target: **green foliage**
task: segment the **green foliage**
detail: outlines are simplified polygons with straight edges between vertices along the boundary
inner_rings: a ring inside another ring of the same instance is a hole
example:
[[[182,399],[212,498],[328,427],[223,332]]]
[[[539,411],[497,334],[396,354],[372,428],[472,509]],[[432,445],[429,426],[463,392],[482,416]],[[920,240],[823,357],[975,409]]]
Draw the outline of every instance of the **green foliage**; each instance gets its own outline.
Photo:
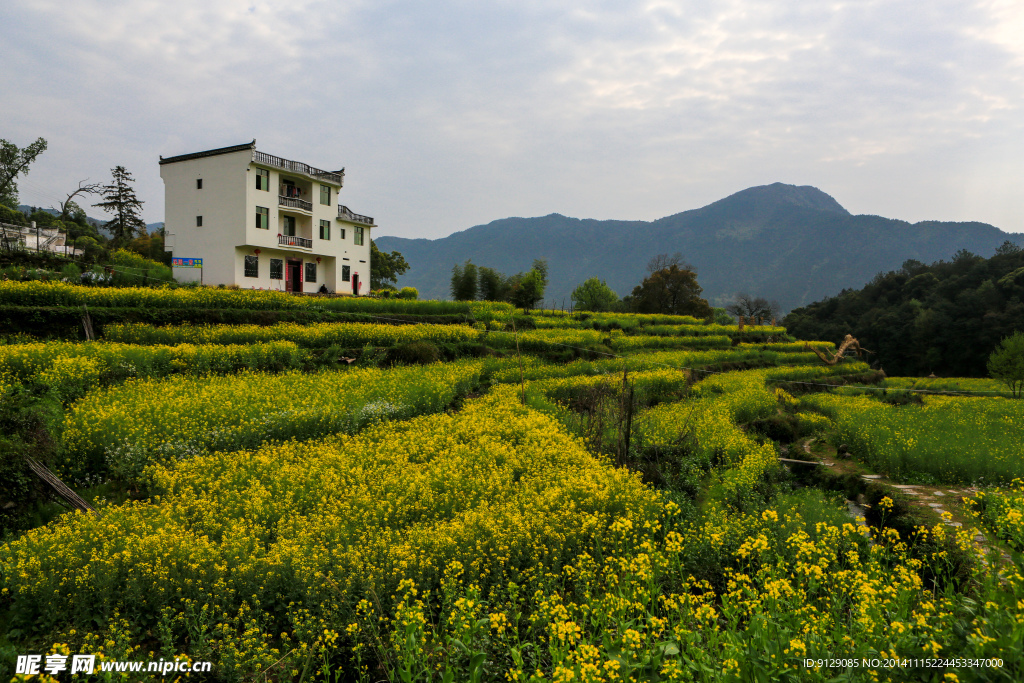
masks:
[[[29,224],[28,220],[23,213],[17,210],[0,203],[0,223],[4,223],[23,226],[27,226]]]
[[[103,245],[94,237],[84,233],[83,235],[71,240],[73,248],[81,250],[85,258],[90,261],[95,261],[101,259],[105,252]]]
[[[400,252],[394,251],[387,253],[380,251],[373,240],[371,240],[371,252],[370,256],[371,270],[370,286],[373,291],[389,285],[394,286],[397,282],[397,278],[405,273],[410,267]]]
[[[12,532],[30,527],[33,523],[33,516],[39,505],[48,499],[48,493],[24,462],[27,455],[47,464],[53,460],[63,415],[59,401],[50,393],[30,390],[18,385],[9,389],[0,401],[0,481],[4,482],[0,490],[0,540]]]
[[[171,252],[165,251],[164,244],[165,242],[163,233],[159,231],[151,234],[142,234],[131,241],[127,246],[127,250],[133,252],[142,256],[149,260],[169,267],[171,264]],[[172,272],[169,268],[167,272]]]
[[[574,307],[579,310],[590,311],[610,311],[620,301],[618,296],[603,280],[593,277],[578,285],[572,292],[572,299]]]
[[[733,325],[735,321],[728,313],[725,308],[715,307],[717,308],[713,308],[713,323],[720,325]]]
[[[970,398],[947,396],[926,396],[921,403],[903,398],[907,392],[896,392],[893,404],[884,400],[888,395],[876,397],[827,394],[809,394],[801,398],[801,403],[822,412],[836,424],[835,443],[847,443],[853,456],[867,463],[879,472],[914,482],[937,481],[952,484],[993,484],[1024,476],[1024,447],[1017,436],[1020,424],[1024,423],[1024,407],[1019,401],[1003,398]]]
[[[847,333],[857,338],[861,346],[874,352],[873,360],[877,360],[889,376],[924,376],[930,374],[963,377],[982,377],[987,375],[987,362],[991,351],[1000,341],[1020,329],[1024,314],[1024,251],[1010,247],[988,259],[972,256],[925,265],[916,261],[906,261],[900,270],[879,274],[862,289],[845,291],[837,296],[792,311],[783,321],[790,334],[802,339],[820,339],[840,343]]]
[[[655,313],[679,315],[689,315],[699,318],[705,318],[712,315],[712,309],[706,300],[701,298],[702,288],[698,285],[695,271],[688,267],[673,264],[654,272],[632,291],[632,306],[639,313]]]
[[[1009,387],[1015,398],[1020,398],[1024,384],[1024,333],[1017,331],[1012,336],[1005,338],[990,356],[987,365],[989,372],[992,377],[1000,380]]]
[[[418,299],[418,291],[415,287],[402,287],[399,291],[397,296],[401,299],[414,300]]]
[[[535,269],[516,279],[509,294],[509,301],[514,305],[528,311],[544,298],[545,284],[545,274]]]
[[[479,292],[479,299],[487,301],[503,301],[507,300],[509,285],[506,277],[494,269],[482,265],[478,270]]]
[[[28,167],[47,147],[47,141],[41,137],[34,142],[25,147],[20,149],[14,144],[4,139],[0,139],[0,203],[12,207],[18,207],[18,190],[16,182],[16,178],[20,175],[28,173]]]
[[[174,282],[172,268],[168,265],[151,260],[137,253],[120,248],[111,255],[110,262],[112,277],[110,284],[117,286],[149,286],[170,284]]]
[[[471,261],[467,260],[464,265],[455,265],[452,270],[451,283],[451,295],[454,300],[459,301],[472,301],[476,299],[478,290],[477,268]]]
[[[115,245],[122,246],[128,244],[136,237],[146,234],[146,225],[141,214],[143,202],[138,199],[132,186],[134,179],[124,166],[117,166],[111,170],[112,176],[111,183],[102,187],[102,201],[93,205],[114,216],[105,226],[112,234]]]
[[[387,352],[386,362],[393,364],[403,364],[410,365],[414,364],[425,365],[440,361],[440,352],[437,346],[427,341],[414,341],[394,347]]]

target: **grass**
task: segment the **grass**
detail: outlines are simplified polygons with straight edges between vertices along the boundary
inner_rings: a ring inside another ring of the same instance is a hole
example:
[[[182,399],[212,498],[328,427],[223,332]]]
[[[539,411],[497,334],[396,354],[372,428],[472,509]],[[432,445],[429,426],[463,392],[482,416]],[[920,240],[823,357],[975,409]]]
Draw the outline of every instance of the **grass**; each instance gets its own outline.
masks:
[[[1018,436],[1024,432],[1024,402],[1005,398],[968,398],[944,396],[926,396],[921,404],[893,405],[882,400],[884,396],[817,394],[802,397],[801,404],[814,408],[829,417],[835,425],[835,441],[848,445],[854,456],[893,478],[914,483],[989,484],[1005,483],[1024,475],[1024,444]]]

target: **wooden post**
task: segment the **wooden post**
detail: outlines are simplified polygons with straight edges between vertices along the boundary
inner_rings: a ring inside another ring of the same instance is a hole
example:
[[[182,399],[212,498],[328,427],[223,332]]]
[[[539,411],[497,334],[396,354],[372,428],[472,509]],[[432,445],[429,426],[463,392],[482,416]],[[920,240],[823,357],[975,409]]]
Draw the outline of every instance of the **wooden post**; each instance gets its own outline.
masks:
[[[738,329],[741,331],[745,330],[744,329],[744,316],[739,314],[738,319]]]

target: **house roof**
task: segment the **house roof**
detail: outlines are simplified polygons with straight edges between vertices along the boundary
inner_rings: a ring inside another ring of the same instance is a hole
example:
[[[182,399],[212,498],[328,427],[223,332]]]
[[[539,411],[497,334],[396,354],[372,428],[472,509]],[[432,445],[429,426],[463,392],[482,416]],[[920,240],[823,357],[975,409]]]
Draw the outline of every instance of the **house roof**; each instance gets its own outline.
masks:
[[[165,158],[161,154],[159,164],[161,165],[200,158],[249,150],[255,150],[255,139],[250,143],[219,148]]]

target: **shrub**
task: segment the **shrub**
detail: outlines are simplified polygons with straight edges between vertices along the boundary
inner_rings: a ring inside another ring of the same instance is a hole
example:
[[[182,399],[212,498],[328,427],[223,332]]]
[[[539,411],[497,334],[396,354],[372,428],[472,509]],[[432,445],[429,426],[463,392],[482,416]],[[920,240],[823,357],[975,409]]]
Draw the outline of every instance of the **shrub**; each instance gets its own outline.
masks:
[[[437,362],[440,358],[440,352],[437,346],[427,341],[416,341],[403,344],[390,349],[385,360],[390,364],[418,364],[423,365]]]
[[[398,293],[398,298],[402,299],[413,300],[418,299],[418,290],[413,287],[403,287]]]

